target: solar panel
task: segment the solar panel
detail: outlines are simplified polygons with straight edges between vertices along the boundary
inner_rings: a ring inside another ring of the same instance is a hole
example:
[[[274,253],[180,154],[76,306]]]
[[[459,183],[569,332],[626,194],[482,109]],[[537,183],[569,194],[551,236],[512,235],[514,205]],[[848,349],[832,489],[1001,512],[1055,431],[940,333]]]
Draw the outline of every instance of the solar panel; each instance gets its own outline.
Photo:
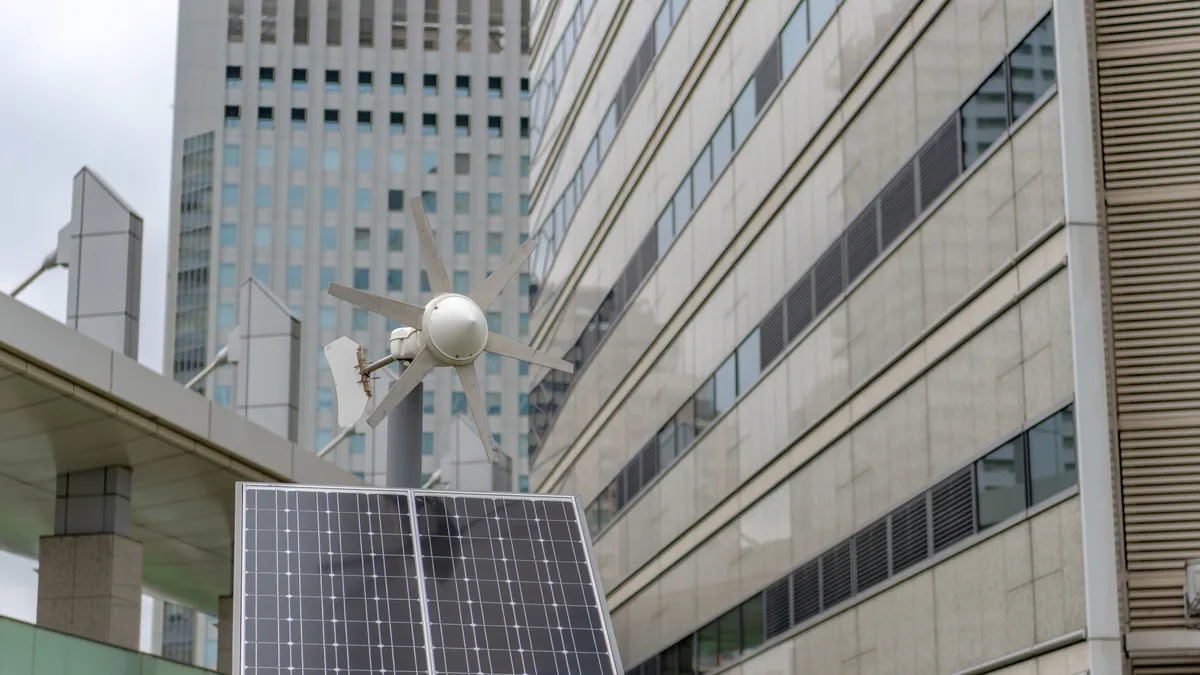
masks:
[[[238,541],[235,552],[235,672],[245,675],[374,674],[515,675],[623,675],[577,502],[571,497],[516,494],[473,494],[409,490],[329,488],[266,484],[240,484],[237,514]]]

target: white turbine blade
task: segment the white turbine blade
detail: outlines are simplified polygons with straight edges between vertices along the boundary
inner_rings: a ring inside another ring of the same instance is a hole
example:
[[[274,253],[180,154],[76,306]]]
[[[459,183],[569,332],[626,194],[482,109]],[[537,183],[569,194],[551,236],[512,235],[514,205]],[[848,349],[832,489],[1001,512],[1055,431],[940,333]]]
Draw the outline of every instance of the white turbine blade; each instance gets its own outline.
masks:
[[[452,292],[452,286],[445,267],[439,253],[433,231],[430,226],[421,198],[411,198],[410,204],[419,238],[420,249],[430,286],[431,291],[435,294]]]
[[[349,427],[361,419],[367,405],[369,398],[362,384],[358,358],[359,345],[347,337],[341,337],[324,347],[327,361],[334,379],[339,427]]]
[[[530,256],[535,248],[537,240],[532,238],[524,243],[470,294],[470,298],[483,310],[487,310]]]
[[[533,364],[543,366],[568,373],[574,373],[574,364],[559,358],[554,357],[545,352],[536,350],[530,346],[494,332],[489,332],[485,350],[492,353],[529,362]]]
[[[494,464],[499,464],[499,456],[488,423],[487,416],[475,367],[472,362],[464,365],[456,366],[456,370],[464,391],[477,430],[488,458]]]
[[[354,305],[411,327],[421,327],[424,308],[404,302],[345,286],[341,284],[331,283],[328,288],[328,293],[333,297],[341,299]]]
[[[388,412],[402,401],[424,378],[436,365],[431,353],[423,347],[416,357],[410,362],[397,382],[377,404],[367,420],[370,427],[374,428],[384,419]]]

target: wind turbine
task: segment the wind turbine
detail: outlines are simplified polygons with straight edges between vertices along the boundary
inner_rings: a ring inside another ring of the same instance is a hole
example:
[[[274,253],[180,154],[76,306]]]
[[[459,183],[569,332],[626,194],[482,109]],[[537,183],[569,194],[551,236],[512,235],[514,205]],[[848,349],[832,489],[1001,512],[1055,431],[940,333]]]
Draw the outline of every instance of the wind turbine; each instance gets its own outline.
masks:
[[[367,421],[373,429],[436,367],[452,367],[456,370],[486,453],[494,464],[500,460],[490,429],[474,362],[484,351],[571,373],[573,364],[489,330],[485,312],[533,252],[536,240],[530,238],[474,290],[467,295],[455,293],[437,248],[435,239],[420,197],[409,201],[433,298],[423,307],[334,283],[327,289],[330,295],[404,325],[392,331],[389,342],[390,354],[372,363],[367,362],[362,347],[344,336],[324,347],[334,378],[338,404],[338,424],[343,427],[356,423],[362,416],[371,396],[370,373],[394,362],[406,362],[407,366],[397,382],[375,406]]]

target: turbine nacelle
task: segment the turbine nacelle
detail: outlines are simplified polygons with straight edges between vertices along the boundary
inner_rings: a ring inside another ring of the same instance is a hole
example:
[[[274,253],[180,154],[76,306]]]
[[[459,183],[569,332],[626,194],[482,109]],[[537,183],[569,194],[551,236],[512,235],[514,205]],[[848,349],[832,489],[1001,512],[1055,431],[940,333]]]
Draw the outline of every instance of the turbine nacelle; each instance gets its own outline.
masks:
[[[420,198],[413,198],[410,203],[431,290],[437,295],[423,307],[337,284],[330,284],[328,292],[333,296],[405,325],[393,331],[389,341],[390,355],[373,363],[368,363],[361,347],[344,336],[324,347],[333,374],[338,401],[338,419],[341,426],[349,426],[361,418],[371,397],[370,373],[395,361],[407,361],[407,366],[397,382],[376,405],[367,420],[372,429],[436,367],[455,367],[480,437],[491,462],[500,461],[490,429],[474,363],[485,351],[568,372],[573,372],[573,364],[488,330],[485,312],[532,253],[536,239],[529,239],[478,287],[468,295],[454,294]]]

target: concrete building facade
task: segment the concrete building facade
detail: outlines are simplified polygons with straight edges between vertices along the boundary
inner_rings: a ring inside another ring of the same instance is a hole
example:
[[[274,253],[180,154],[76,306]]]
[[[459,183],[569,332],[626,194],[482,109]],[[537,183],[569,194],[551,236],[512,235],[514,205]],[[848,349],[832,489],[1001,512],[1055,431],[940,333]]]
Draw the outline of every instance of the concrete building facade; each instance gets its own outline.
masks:
[[[535,371],[530,420],[533,489],[582,497],[626,671],[635,675],[854,673],[1194,673],[1200,640],[1184,613],[1185,563],[1196,555],[1196,334],[1191,251],[1198,180],[1194,97],[1182,95],[1196,66],[1194,2],[1124,3],[1111,0],[542,0],[533,9],[532,131],[533,345],[576,362],[573,376]]]
[[[324,289],[333,281],[422,304],[430,299],[406,198],[422,195],[455,286],[464,292],[479,282],[527,237],[528,183],[528,0],[224,0],[181,3],[177,66],[165,368],[181,383],[195,375],[226,342],[237,313],[237,288],[247,276],[258,279],[302,321],[298,442],[320,449],[337,434],[333,381],[321,347],[343,334],[363,345],[370,359],[384,355],[391,323],[328,296]],[[525,468],[527,366],[491,355],[480,361],[481,381],[501,450],[514,459],[513,486]],[[424,472],[432,472],[450,449],[452,419],[468,405],[452,373],[438,371],[425,383]],[[386,422],[375,430],[351,435],[331,452],[332,461],[372,482],[383,483]],[[528,336],[528,276],[522,275],[491,309],[489,323],[506,334]],[[237,407],[234,368],[222,368],[206,379],[205,393],[222,405]]]

